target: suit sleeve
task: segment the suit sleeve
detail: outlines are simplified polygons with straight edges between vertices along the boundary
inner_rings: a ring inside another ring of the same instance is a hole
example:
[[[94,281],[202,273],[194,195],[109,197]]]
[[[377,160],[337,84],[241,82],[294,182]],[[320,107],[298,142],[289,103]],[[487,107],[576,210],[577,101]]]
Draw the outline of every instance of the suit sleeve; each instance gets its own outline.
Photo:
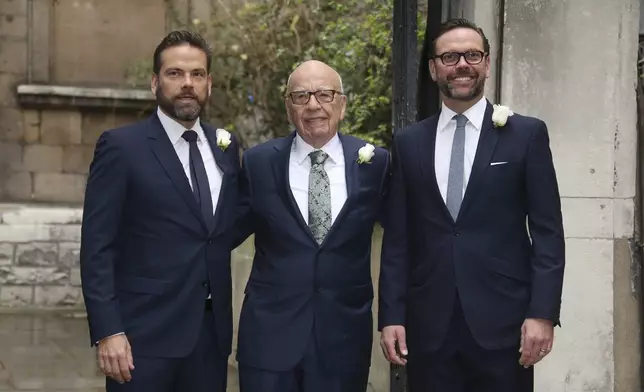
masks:
[[[398,153],[398,143],[396,138],[394,142],[392,161],[392,172],[389,184],[389,189],[385,203],[383,225],[384,229],[379,282],[379,306],[378,313],[379,323],[378,328],[380,332],[384,327],[394,325],[405,325],[406,319],[408,273],[407,215],[407,206],[405,185],[401,163]]]
[[[243,154],[238,183],[239,187],[239,194],[237,208],[237,216],[233,244],[233,249],[241,245],[250,235],[254,233],[254,228],[252,224],[251,197],[251,185],[248,171],[247,154]]]
[[[385,216],[387,207],[386,203],[388,196],[390,187],[391,175],[391,162],[390,155],[388,151],[383,149],[383,155],[386,161],[385,162],[382,175],[381,186],[381,205],[380,210],[378,214],[377,221],[384,227]]]
[[[114,269],[116,254],[115,244],[117,239],[126,192],[127,174],[126,163],[113,137],[109,132],[105,132],[99,138],[96,144],[94,156],[90,168],[86,187],[81,235],[80,264],[83,294],[89,322],[90,336],[92,344],[104,338],[124,331],[121,319],[118,300],[114,288]]]
[[[555,325],[559,325],[559,321],[565,262],[565,247],[559,190],[549,142],[548,132],[545,123],[540,122],[539,127],[534,133],[528,149],[526,161],[526,186],[528,213],[528,224],[532,241],[531,275],[532,287],[531,300],[526,318],[539,318],[551,320]]]

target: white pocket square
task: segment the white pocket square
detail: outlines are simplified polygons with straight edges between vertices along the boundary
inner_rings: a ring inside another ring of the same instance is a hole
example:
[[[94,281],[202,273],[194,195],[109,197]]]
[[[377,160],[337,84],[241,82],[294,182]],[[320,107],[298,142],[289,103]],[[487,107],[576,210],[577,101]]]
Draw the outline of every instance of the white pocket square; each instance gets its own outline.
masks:
[[[492,162],[490,165],[492,166],[505,164],[509,163],[506,161],[502,161],[504,162]]]

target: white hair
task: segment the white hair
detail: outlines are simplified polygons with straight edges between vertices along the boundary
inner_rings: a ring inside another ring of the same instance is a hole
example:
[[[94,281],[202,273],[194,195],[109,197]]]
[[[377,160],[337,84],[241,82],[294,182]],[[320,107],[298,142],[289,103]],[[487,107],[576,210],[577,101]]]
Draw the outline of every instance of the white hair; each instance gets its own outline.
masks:
[[[340,84],[339,91],[343,94],[344,94],[342,77],[341,76],[337,71],[333,70],[336,74],[339,80],[339,86]],[[292,76],[295,71],[294,69],[294,71],[290,73],[288,78],[287,80],[286,87],[288,90],[288,87],[290,84]],[[295,68],[296,69],[303,63],[299,63]]]

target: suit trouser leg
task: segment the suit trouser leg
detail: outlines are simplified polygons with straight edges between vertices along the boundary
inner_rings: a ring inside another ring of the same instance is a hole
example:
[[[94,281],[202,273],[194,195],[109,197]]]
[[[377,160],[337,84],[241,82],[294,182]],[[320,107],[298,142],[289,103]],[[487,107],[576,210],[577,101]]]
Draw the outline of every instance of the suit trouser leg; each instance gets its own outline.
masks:
[[[293,369],[281,372],[260,369],[239,365],[240,392],[365,392],[367,388],[369,371],[368,367],[361,369],[348,369],[343,372],[335,371],[328,369],[319,361],[317,352],[316,341],[313,333],[303,358]]]
[[[211,310],[205,310],[200,336],[193,350],[189,356],[184,358],[151,358],[138,356],[134,353],[134,364],[135,368],[132,372],[132,381],[120,385],[115,380],[107,379],[106,384],[106,392],[225,392],[227,381],[227,358],[220,356],[214,332],[214,316]]]
[[[172,358],[157,358],[139,357],[135,355],[133,359],[135,368],[131,373],[132,377],[131,381],[121,384],[110,378],[106,378],[106,392],[173,392],[172,386],[177,367],[178,359]]]
[[[195,392],[225,392],[227,385],[228,362],[226,357],[219,355],[220,351],[216,340],[214,315],[210,309],[207,309],[204,315],[202,329],[197,343],[192,353],[180,363],[175,382],[175,392],[182,392],[186,391]]]
[[[454,312],[451,324],[443,345],[438,351],[410,357],[408,364],[408,375],[411,392],[533,392],[533,368],[525,369],[518,364],[519,356],[518,347],[500,350],[487,350],[478,345],[473,337],[465,320],[458,295],[455,300]]]

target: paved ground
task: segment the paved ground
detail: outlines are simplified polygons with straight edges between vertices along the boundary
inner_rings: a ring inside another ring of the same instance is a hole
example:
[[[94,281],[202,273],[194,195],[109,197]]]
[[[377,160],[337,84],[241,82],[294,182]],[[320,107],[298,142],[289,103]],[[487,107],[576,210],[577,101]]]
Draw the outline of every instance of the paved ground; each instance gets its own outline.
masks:
[[[95,351],[88,346],[88,336],[85,315],[66,312],[8,313],[3,310],[0,314],[0,391],[5,392],[31,391],[64,392],[93,392],[104,391],[104,380],[96,364]],[[238,392],[236,371],[231,367],[229,375],[229,383],[228,392]]]

